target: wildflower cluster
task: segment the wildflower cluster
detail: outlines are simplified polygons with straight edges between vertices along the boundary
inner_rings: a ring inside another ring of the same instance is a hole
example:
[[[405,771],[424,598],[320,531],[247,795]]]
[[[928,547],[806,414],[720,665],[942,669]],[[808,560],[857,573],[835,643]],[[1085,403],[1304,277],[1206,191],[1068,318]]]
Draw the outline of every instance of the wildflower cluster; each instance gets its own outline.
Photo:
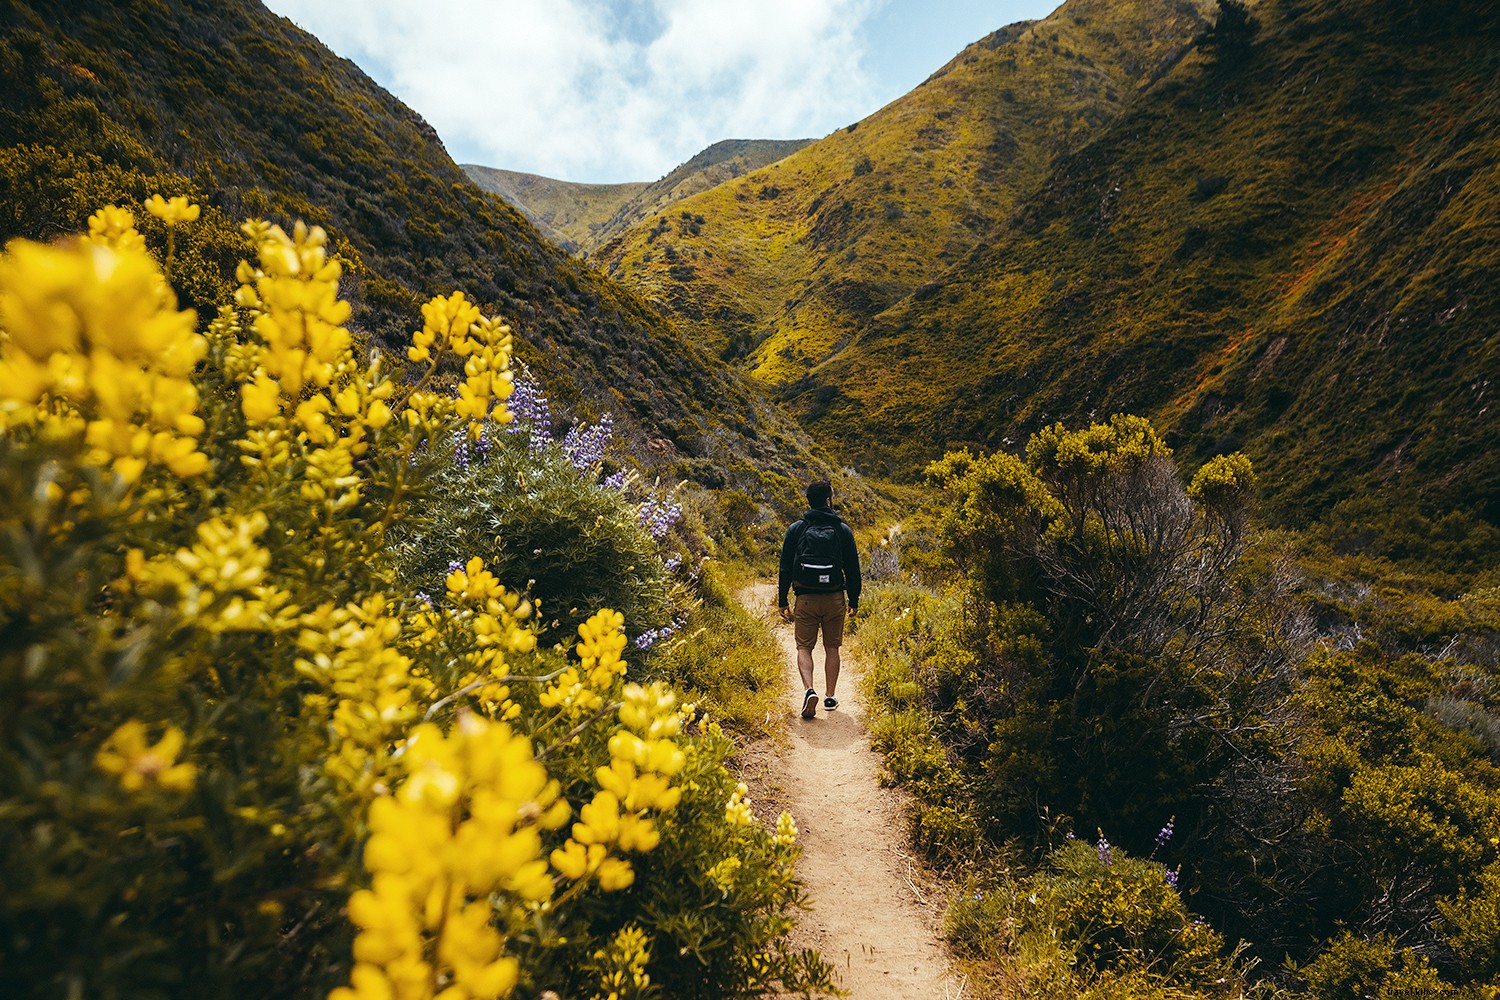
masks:
[[[604,695],[625,672],[625,664],[621,656],[625,643],[622,627],[623,616],[608,610],[599,612],[578,627],[579,643],[577,647],[580,663],[565,670],[550,687],[542,693],[541,704],[546,708],[561,707],[578,716],[597,710],[604,702]]]
[[[531,605],[519,595],[506,589],[492,573],[485,569],[482,559],[474,557],[463,566],[452,569],[445,582],[447,595],[473,633],[478,649],[466,658],[476,671],[487,670],[497,675],[504,670],[507,654],[528,653],[536,647],[535,635],[523,625],[531,615]],[[619,617],[608,611],[599,613],[615,620]]]
[[[590,425],[580,422],[569,430],[560,444],[566,460],[581,472],[591,469],[602,460],[613,433],[613,419],[611,414],[606,413],[597,423]]]
[[[381,375],[377,362],[363,369],[354,357],[352,336],[344,326],[350,306],[338,298],[339,262],[328,257],[326,232],[298,223],[290,236],[277,226],[252,221],[243,228],[257,248],[257,263],[241,262],[236,303],[247,312],[255,339],[226,348],[225,371],[238,382],[246,434],[239,444],[243,462],[268,479],[296,479],[301,496],[327,519],[352,510],[366,498],[368,483],[354,468],[382,440],[392,419],[393,385]]]
[[[487,317],[459,291],[447,297],[434,298],[422,307],[424,327],[413,334],[413,345],[407,352],[412,362],[428,362],[428,370],[408,399],[407,421],[415,425],[452,416],[467,421],[468,433],[478,439],[495,403],[501,404],[493,417],[498,423],[509,423],[513,417],[503,404],[512,392],[511,358],[513,345],[511,329],[495,318]],[[458,385],[457,398],[443,396],[425,389],[435,372],[444,350],[463,360],[464,380]]]
[[[396,648],[403,624],[383,594],[342,605],[324,604],[298,618],[296,670],[314,681],[320,689],[304,696],[304,708],[315,716],[329,718],[329,753],[323,765],[328,774],[360,799],[368,796],[377,783],[384,781],[393,746],[421,715],[421,704],[433,693],[431,679],[414,672],[413,660]]]
[[[639,506],[639,517],[642,525],[654,539],[659,542],[665,539],[682,515],[682,505],[669,497],[663,498],[654,491]]]
[[[507,430],[511,433],[527,432],[529,437],[529,447],[533,454],[543,451],[550,440],[552,428],[549,401],[536,380],[523,374],[517,374],[513,380],[513,392],[508,405],[515,418]]]
[[[472,464],[483,464],[489,453],[492,444],[483,429],[477,436],[472,436],[466,431],[456,432],[453,436],[453,464],[460,469],[466,469]]]
[[[605,891],[627,888],[635,879],[630,861],[610,853],[612,847],[624,852],[648,852],[657,846],[661,837],[650,815],[673,809],[681,799],[681,790],[670,785],[670,779],[681,770],[686,758],[674,739],[681,731],[681,717],[675,709],[675,695],[658,682],[646,687],[632,683],[625,687],[618,715],[623,727],[609,739],[610,764],[595,771],[599,790],[582,810],[567,843],[551,855],[553,867],[574,881],[594,876]]]
[[[540,910],[554,889],[542,853],[542,831],[562,826],[571,811],[544,767],[534,760],[530,741],[501,724],[466,714],[449,735],[430,723],[416,728],[407,741],[401,761],[404,778],[395,794],[377,799],[370,807],[365,863],[372,875],[370,888],[357,891],[349,901],[349,916],[358,929],[350,987],[333,990],[330,1000],[400,997],[496,997],[509,995],[519,978],[519,962],[505,952],[504,914],[507,906],[519,913]]]
[[[651,648],[657,643],[670,639],[679,633],[685,624],[685,618],[677,617],[670,624],[656,628],[646,629],[639,634],[633,642],[636,647],[643,650]]]
[[[646,996],[652,980],[645,969],[651,955],[650,940],[638,926],[632,924],[625,927],[615,934],[608,948],[596,951],[593,956],[600,969],[598,991],[592,1000],[622,1000],[626,998]]]
[[[50,245],[13,241],[0,265],[0,430],[81,445],[83,463],[110,470],[128,484],[137,482],[148,465],[161,465],[178,477],[199,476],[208,469],[208,459],[198,446],[205,427],[192,374],[206,351],[206,340],[195,332],[196,314],[176,308],[176,298],[153,259],[149,256],[127,210],[111,205],[90,219],[90,239]]]
[[[289,624],[289,594],[269,581],[267,574],[271,554],[257,542],[269,525],[265,513],[217,517],[196,526],[193,544],[147,559],[141,549],[131,549],[126,556],[126,582],[140,594],[195,621],[195,626],[214,634],[230,631],[277,631]]]
[[[625,615],[608,609],[587,615],[573,649],[542,647],[537,602],[501,584],[530,580],[529,567],[478,552],[498,540],[563,564],[547,592],[590,609],[661,580],[638,569],[656,551],[622,498],[533,461],[517,475],[493,476],[485,496],[514,501],[520,514],[432,553],[434,573],[404,574],[399,534],[442,495],[432,475],[467,455],[476,475],[508,451],[510,331],[457,293],[428,302],[408,359],[428,368],[408,392],[362,354],[337,289],[342,267],[317,227],[246,224],[255,254],[239,268],[236,298],[205,325],[181,309],[129,211],[113,205],[91,217],[88,236],[50,246],[13,242],[0,262],[0,632],[18,638],[0,652],[0,800],[13,804],[0,845],[8,892],[0,895],[0,925],[80,928],[7,953],[5,977],[50,993],[160,993],[169,968],[174,995],[264,994],[356,998],[494,997],[551,990],[570,996],[688,995],[704,981],[728,997],[826,987],[828,970],[783,946],[799,891],[790,869],[796,829],[731,824],[724,810],[732,785],[722,733],[687,735],[691,713],[663,683],[627,684]],[[595,502],[586,523],[619,527],[598,549],[535,538],[545,513],[578,496]],[[146,207],[173,235],[200,215],[186,198],[153,198]],[[433,388],[445,358],[463,366],[451,396]],[[727,895],[704,874],[720,864],[738,871]],[[693,952],[694,925],[725,946]]]

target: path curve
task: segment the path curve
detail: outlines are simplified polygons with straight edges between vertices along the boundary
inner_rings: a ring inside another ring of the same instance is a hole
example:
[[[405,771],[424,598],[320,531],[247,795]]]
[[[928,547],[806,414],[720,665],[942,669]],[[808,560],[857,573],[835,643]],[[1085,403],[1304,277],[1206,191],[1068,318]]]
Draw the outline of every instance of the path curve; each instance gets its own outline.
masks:
[[[814,907],[801,918],[792,939],[796,947],[814,948],[836,967],[840,981],[852,1000],[925,1000],[958,996],[961,988],[952,975],[941,937],[942,905],[923,884],[918,864],[909,855],[898,793],[879,787],[880,757],[871,749],[859,689],[860,665],[846,644],[837,691],[840,707],[830,714],[819,704],[816,718],[803,721],[788,697],[787,710],[792,716],[789,752],[779,773],[788,799],[787,808],[797,822],[802,850],[797,869]],[[773,619],[787,669],[789,693],[804,690],[795,665],[793,629],[774,615],[775,586],[759,582],[740,595],[753,613]],[[822,648],[814,656],[816,687],[823,693]]]

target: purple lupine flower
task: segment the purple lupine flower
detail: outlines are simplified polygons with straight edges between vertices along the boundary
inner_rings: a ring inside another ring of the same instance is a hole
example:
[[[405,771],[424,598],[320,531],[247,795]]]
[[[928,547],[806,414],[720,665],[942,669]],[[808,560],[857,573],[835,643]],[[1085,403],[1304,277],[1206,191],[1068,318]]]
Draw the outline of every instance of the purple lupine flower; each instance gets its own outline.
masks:
[[[680,504],[661,499],[654,493],[638,507],[638,516],[641,524],[655,540],[660,541],[665,538],[681,515],[682,509]]]
[[[1179,874],[1179,870],[1173,869],[1167,869],[1164,873],[1165,879],[1168,885],[1175,889],[1178,885]]]
[[[1100,830],[1100,835],[1096,847],[1100,861],[1104,866],[1108,867],[1112,865],[1112,849],[1110,844]]]
[[[626,473],[622,470],[607,477],[602,481],[601,485],[607,488],[615,490],[623,489],[626,479]]]
[[[674,554],[664,561],[664,568],[668,573],[675,572],[682,564],[682,558],[678,555]]]
[[[1174,828],[1175,816],[1168,820],[1166,824],[1159,832],[1156,837],[1155,842],[1158,848],[1163,847],[1172,837],[1174,833]]]
[[[637,648],[644,650],[649,648],[654,644],[658,637],[658,630],[652,629],[642,633],[635,639],[634,644]]]
[[[517,374],[513,380],[513,391],[505,403],[514,417],[507,430],[513,434],[527,429],[535,436],[550,437],[551,431],[550,409],[548,400],[537,381],[523,374]]]
[[[613,431],[612,415],[607,413],[595,424],[590,426],[581,422],[572,427],[565,436],[561,446],[567,460],[579,471],[585,471],[601,461]]]
[[[470,441],[467,428],[454,433],[455,446],[454,451],[454,465],[459,469],[467,469],[471,463]]]
[[[447,572],[450,574],[464,569],[464,563],[458,560],[451,560],[448,564]]]
[[[426,591],[416,591],[413,596],[415,600],[422,604],[433,606],[433,599]]]

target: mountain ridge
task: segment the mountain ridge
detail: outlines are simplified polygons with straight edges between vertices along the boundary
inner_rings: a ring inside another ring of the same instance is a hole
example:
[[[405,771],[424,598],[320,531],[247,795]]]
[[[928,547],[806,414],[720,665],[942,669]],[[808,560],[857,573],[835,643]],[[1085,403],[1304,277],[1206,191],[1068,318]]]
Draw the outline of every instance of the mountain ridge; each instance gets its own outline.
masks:
[[[1095,0],[1076,0],[1046,20],[1012,24],[967,47],[917,88],[866,118],[766,167],[672,206],[695,223],[664,213],[636,226],[594,253],[609,274],[673,313],[697,340],[729,359],[745,358],[757,377],[774,385],[793,382],[831,354],[873,316],[923,285],[985,238],[1059,151],[1071,148],[1115,114],[1128,95],[1176,59],[1205,24],[1202,6],[1182,0],[1147,0],[1123,6]]]
[[[533,220],[554,242],[573,253],[589,253],[653,212],[662,211],[676,201],[789,155],[814,140],[726,139],[710,145],[656,181],[615,184],[584,184],[467,163],[462,168],[478,185],[502,197]]]

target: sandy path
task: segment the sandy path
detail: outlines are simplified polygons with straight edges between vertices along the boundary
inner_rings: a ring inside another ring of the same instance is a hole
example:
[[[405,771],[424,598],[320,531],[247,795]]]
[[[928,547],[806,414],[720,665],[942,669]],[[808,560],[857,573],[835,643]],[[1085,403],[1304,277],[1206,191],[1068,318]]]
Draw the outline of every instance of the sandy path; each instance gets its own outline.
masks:
[[[802,853],[798,868],[814,907],[803,916],[793,938],[795,946],[815,948],[835,967],[852,1000],[910,1000],[955,997],[958,993],[941,940],[941,904],[929,894],[906,851],[905,826],[896,792],[878,786],[879,758],[870,748],[858,687],[860,667],[846,644],[837,691],[840,707],[828,714],[819,702],[816,719],[803,721],[789,696],[786,709],[792,714],[790,748],[779,774],[787,796],[786,806],[797,822]],[[789,692],[801,692],[792,629],[773,617],[787,667]],[[756,584],[740,595],[753,612],[763,614],[774,605],[774,585]],[[823,692],[822,648],[814,656],[816,686]]]

